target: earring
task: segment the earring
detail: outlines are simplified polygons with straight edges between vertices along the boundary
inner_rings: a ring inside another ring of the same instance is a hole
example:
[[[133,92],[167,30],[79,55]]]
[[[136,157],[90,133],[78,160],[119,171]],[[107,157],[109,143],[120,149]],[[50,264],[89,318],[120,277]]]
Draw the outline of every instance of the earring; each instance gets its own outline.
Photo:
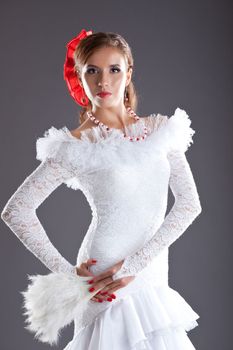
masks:
[[[126,87],[125,89],[124,96],[124,100],[126,101],[130,100],[128,98],[128,92]]]
[[[81,86],[82,90],[82,95],[81,99],[84,104],[87,104],[89,101],[88,97],[87,97],[85,92],[83,88],[83,86]]]

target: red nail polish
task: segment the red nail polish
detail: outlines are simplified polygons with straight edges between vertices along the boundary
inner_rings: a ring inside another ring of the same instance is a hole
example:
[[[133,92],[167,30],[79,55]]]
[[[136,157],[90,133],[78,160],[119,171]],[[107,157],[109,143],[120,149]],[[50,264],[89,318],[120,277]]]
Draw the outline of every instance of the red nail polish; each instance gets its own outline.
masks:
[[[114,299],[117,297],[113,294],[110,294],[110,297]]]
[[[104,300],[100,299],[97,301],[102,303],[103,301]]]
[[[105,295],[109,292],[105,291],[107,292],[102,292],[99,294],[104,295]]]
[[[91,288],[89,288],[89,292],[92,292],[96,289],[93,287]]]
[[[98,261],[94,259],[93,260],[92,258],[92,262],[95,263]]]
[[[94,281],[95,280],[91,280],[87,282],[90,284],[94,282]]]
[[[112,300],[112,298],[107,298],[107,300],[111,302]]]

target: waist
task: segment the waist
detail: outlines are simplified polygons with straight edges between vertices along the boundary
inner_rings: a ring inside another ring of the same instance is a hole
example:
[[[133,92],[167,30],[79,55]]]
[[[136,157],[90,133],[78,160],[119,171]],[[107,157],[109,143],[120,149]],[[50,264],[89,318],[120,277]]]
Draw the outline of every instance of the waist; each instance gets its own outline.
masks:
[[[131,287],[134,288],[134,283],[136,288],[138,283],[142,285],[148,282],[153,284],[155,286],[163,285],[168,283],[168,271],[169,269],[168,264],[168,260],[169,248],[165,248],[163,251],[150,262],[148,262],[148,266],[136,275],[137,278],[125,288],[119,290],[120,296],[126,294],[130,291]],[[108,269],[121,260],[122,260],[128,255],[124,255],[124,256],[120,258],[118,257],[116,258],[112,256],[108,260],[104,260],[100,255],[100,259],[97,262],[97,264],[90,267],[91,272],[92,272],[96,275]],[[89,257],[92,258],[92,256]]]
[[[148,224],[143,223],[132,226],[127,226],[121,227],[120,224],[115,224],[115,226],[106,227],[105,225],[97,226],[94,233],[92,234],[92,238],[89,242],[87,250],[89,257],[97,260],[97,264],[93,266],[92,273],[99,273],[115,264],[126,257],[130,255],[134,252],[140,249],[153,234],[157,229],[161,222],[160,220],[156,221],[152,220],[153,221]]]
[[[168,250],[165,250],[161,255],[154,259],[154,261],[150,264],[137,275],[133,281],[132,281],[126,286],[114,292],[117,297],[116,299],[113,299],[111,303],[107,302],[102,303],[98,303],[91,300],[88,301],[85,308],[80,312],[77,315],[75,319],[75,333],[79,332],[82,328],[91,323],[99,313],[105,310],[121,300],[128,296],[138,292],[143,289],[148,287],[149,289],[152,287],[158,288],[163,287],[168,287],[168,275],[167,260]]]

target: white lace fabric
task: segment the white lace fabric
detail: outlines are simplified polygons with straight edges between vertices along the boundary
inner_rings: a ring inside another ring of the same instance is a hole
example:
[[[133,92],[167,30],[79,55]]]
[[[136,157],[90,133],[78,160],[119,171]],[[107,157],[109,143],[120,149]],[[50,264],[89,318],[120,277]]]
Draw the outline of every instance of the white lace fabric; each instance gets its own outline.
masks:
[[[169,184],[175,198],[175,202],[162,224],[152,238],[148,240],[144,246],[139,250],[125,259],[121,268],[114,276],[114,280],[128,276],[135,276],[151,263],[155,257],[168,247],[181,236],[183,232],[187,229],[194,220],[201,212],[202,210],[199,197],[193,175],[184,152],[179,150],[175,150],[168,153],[168,158],[170,166],[170,173]]]
[[[71,264],[62,256],[51,242],[48,237],[36,214],[36,210],[43,201],[60,185],[72,175],[70,173],[65,167],[55,160],[48,158],[41,163],[24,181],[14,194],[11,197],[6,204],[1,214],[1,217],[9,227],[29,250],[49,269],[54,272],[62,272],[74,274],[75,272],[75,267]]]
[[[154,203],[159,206],[166,201],[166,191],[150,194],[149,189],[157,190],[155,181],[161,181],[161,188],[167,188],[167,161],[169,162],[170,172],[169,184],[175,197],[175,203],[160,227],[148,241],[133,253],[125,256],[124,262],[120,270],[114,275],[114,279],[130,275],[136,275],[152,262],[157,255],[172,244],[188,227],[201,211],[201,206],[196,187],[190,167],[184,153],[192,141],[194,130],[190,128],[190,121],[187,115],[183,110],[177,109],[174,115],[168,119],[166,116],[152,115],[147,120],[151,135],[139,144],[124,140],[116,129],[107,138],[103,138],[102,132],[96,126],[90,133],[96,138],[97,143],[93,144],[89,139],[87,134],[83,133],[83,140],[78,140],[69,133],[67,128],[59,129],[52,127],[46,131],[44,137],[37,140],[37,159],[41,160],[41,164],[29,175],[7,202],[1,214],[3,220],[30,251],[51,271],[75,274],[75,267],[66,260],[58,251],[49,239],[36,214],[36,208],[60,185],[65,182],[69,188],[79,189],[80,180],[84,184],[85,190],[89,197],[89,203],[94,203],[97,209],[94,216],[95,224],[91,223],[90,238],[87,234],[79,251],[78,262],[81,256],[89,257],[87,247],[91,246],[91,241],[94,237],[97,245],[103,237],[106,231],[97,230],[100,237],[95,237],[95,230],[97,223],[103,226],[109,222],[108,210],[116,227],[120,223],[118,213],[124,221],[127,213],[110,209],[121,208],[123,199],[125,204],[129,200],[126,209],[138,204],[134,198],[119,196],[118,193],[124,193],[123,185],[127,185],[128,173],[134,168],[134,182],[128,183],[128,190],[140,183],[145,167],[148,173],[145,177],[149,183],[144,185],[139,193],[141,204],[138,213],[143,207],[143,199],[145,204]],[[137,124],[128,127],[128,131],[142,131],[144,126]],[[130,250],[126,245],[135,244],[130,235],[125,237],[124,248]],[[158,174],[154,173],[157,165],[148,163],[151,159],[155,160],[160,168],[164,166],[162,170],[158,168]],[[112,237],[117,240],[117,229],[113,226]],[[123,175],[125,170],[126,175],[120,182],[115,174]],[[127,218],[134,220],[130,209]],[[129,169],[122,164],[122,156],[126,162]],[[112,192],[108,191],[108,186],[115,186]],[[106,258],[111,260],[105,246]],[[141,232],[138,227],[138,243]],[[121,248],[115,255],[123,253]],[[149,213],[144,219],[149,221]],[[104,213],[102,217],[98,216],[100,212]],[[154,152],[156,157],[150,158]],[[103,182],[103,173],[106,177]]]

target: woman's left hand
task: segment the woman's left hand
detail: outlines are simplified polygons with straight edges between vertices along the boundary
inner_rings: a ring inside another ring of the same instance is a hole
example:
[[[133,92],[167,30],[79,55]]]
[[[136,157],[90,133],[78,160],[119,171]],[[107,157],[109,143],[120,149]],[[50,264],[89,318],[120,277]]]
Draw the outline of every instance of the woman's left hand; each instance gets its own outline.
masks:
[[[122,288],[126,286],[132,281],[135,279],[135,276],[128,276],[120,278],[116,280],[113,280],[112,276],[120,269],[124,261],[125,260],[121,260],[121,261],[117,263],[107,270],[99,274],[94,276],[91,281],[94,281],[90,284],[90,288],[95,288],[97,290],[101,288],[91,299],[91,300],[99,302],[100,299],[105,300],[107,293],[109,296],[114,295],[113,293]],[[91,292],[93,292],[93,289],[92,290]],[[103,297],[100,296],[103,295]]]

